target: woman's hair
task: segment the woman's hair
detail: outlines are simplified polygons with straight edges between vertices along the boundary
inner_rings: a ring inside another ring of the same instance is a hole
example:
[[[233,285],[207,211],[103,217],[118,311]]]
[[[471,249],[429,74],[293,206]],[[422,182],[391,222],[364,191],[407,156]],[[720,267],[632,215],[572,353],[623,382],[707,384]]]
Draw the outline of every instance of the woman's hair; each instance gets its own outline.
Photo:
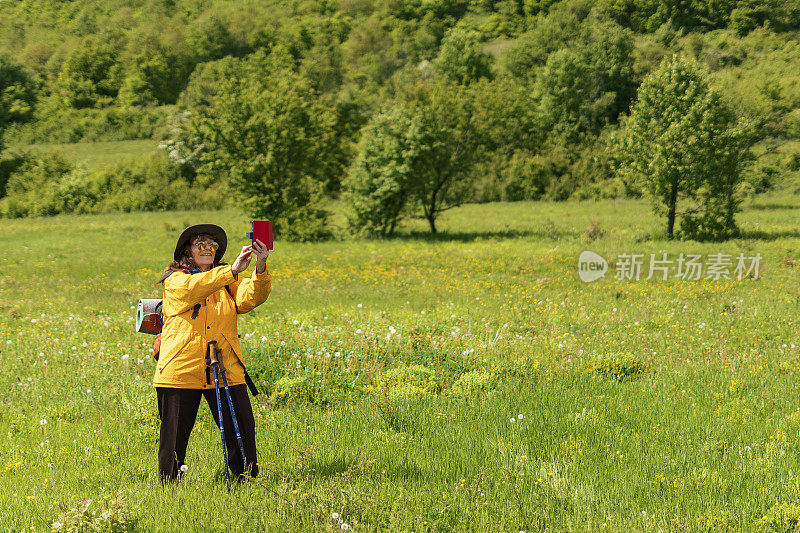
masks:
[[[178,271],[189,273],[189,271],[199,269],[199,266],[193,261],[191,250],[192,243],[196,241],[199,238],[208,238],[213,240],[213,236],[206,234],[199,234],[192,237],[186,244],[184,248],[183,253],[180,259],[176,261],[172,261],[164,270],[163,275],[173,272]],[[221,262],[217,261],[215,253],[215,259],[212,265],[214,267],[228,264],[225,262]]]

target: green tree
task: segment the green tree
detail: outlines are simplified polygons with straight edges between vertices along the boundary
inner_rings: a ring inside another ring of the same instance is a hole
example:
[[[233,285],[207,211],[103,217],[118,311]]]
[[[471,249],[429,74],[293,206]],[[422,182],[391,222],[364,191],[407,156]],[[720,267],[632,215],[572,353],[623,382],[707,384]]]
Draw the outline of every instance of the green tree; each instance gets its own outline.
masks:
[[[440,72],[457,83],[465,85],[482,78],[491,78],[491,58],[483,52],[479,34],[474,31],[470,31],[454,28],[444,37],[439,54],[434,63]]]
[[[191,51],[187,48],[181,32],[156,24],[140,28],[130,36],[126,50],[120,56],[121,81],[118,98],[123,105],[145,105],[174,104],[185,86],[194,67]]]
[[[718,92],[710,87],[705,74],[695,64],[676,55],[665,60],[660,67],[645,79],[638,92],[638,97],[625,124],[622,146],[624,156],[621,173],[633,178],[649,193],[657,212],[667,213],[667,236],[673,237],[679,202],[687,200],[690,206],[683,218],[681,226],[684,236],[694,238],[724,238],[736,233],[734,216],[739,207],[738,188],[751,139],[747,128],[737,122],[733,112],[726,106]]]
[[[632,34],[615,23],[587,20],[582,25],[581,36],[574,45],[552,53],[539,73],[536,88],[541,97],[541,115],[547,129],[564,138],[569,143],[575,143],[587,134],[596,135],[607,123],[615,123],[622,112],[627,111],[634,94],[636,84],[631,55],[633,48]]]
[[[345,200],[354,213],[349,220],[350,227],[357,232],[373,233],[384,237],[392,235],[402,215],[414,182],[414,165],[421,151],[422,131],[419,117],[412,116],[404,106],[396,105],[387,111],[376,115],[363,129],[355,158],[343,183]]]
[[[0,53],[0,142],[2,138],[2,133],[5,126],[13,122],[22,122],[31,119],[39,88],[39,82],[34,73],[13,61],[10,57]]]
[[[340,172],[340,144],[335,132],[336,116],[305,79],[292,70],[292,59],[281,49],[277,48],[271,53],[257,52],[242,60],[237,61],[203,113],[195,117],[193,125],[193,138],[202,147],[200,172],[213,175],[219,180],[229,179],[231,184],[241,195],[242,205],[252,217],[272,219],[275,233],[288,239],[305,240],[326,236],[326,212],[322,207],[324,187],[328,176]]]
[[[413,199],[419,203],[433,233],[437,232],[436,221],[441,213],[465,203],[473,193],[474,177],[472,171],[475,163],[481,159],[480,140],[475,123],[474,105],[467,88],[441,79],[419,85],[402,95],[414,116],[420,121],[421,134],[419,151],[413,159],[411,172],[414,177],[411,192]]]
[[[62,66],[56,81],[56,92],[64,104],[77,108],[99,107],[110,105],[119,92],[119,81],[117,71],[119,67],[116,62],[118,57],[120,36],[115,34],[102,36],[95,39],[87,39],[73,49]]]

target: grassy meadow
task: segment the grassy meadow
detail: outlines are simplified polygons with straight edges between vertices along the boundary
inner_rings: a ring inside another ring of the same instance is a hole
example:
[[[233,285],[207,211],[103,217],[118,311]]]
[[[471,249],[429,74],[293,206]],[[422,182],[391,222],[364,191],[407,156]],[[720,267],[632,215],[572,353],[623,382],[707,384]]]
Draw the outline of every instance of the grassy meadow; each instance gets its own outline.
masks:
[[[156,282],[170,257],[178,234],[188,224],[213,220],[229,232],[229,261],[245,242],[248,220],[236,211],[109,214],[0,221],[4,255],[0,265],[0,460],[5,485],[0,493],[0,531],[50,531],[61,513],[84,514],[100,528],[102,508],[132,531],[342,531],[445,531],[782,531],[795,529],[800,517],[800,343],[796,319],[800,302],[800,197],[786,193],[757,197],[738,215],[744,238],[721,243],[674,242],[660,238],[664,223],[644,201],[530,202],[467,205],[444,214],[439,235],[428,236],[424,221],[414,220],[390,240],[338,240],[309,244],[277,242],[268,262],[274,286],[267,303],[238,320],[246,361],[263,394],[254,398],[261,475],[226,494],[219,433],[203,404],[186,454],[189,470],[180,485],[161,488],[157,475],[158,415],[152,379],[151,336],[133,332],[137,299],[162,296]],[[616,280],[612,266],[604,278],[588,285],[577,278],[577,257],[589,249],[613,262],[622,253],[762,255],[760,280]]]

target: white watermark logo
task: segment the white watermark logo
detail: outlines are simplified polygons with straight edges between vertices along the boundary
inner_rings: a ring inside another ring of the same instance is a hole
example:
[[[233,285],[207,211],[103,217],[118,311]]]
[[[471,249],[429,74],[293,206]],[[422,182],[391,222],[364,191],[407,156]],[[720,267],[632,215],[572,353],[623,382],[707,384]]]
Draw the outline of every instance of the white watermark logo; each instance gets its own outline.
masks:
[[[688,254],[680,253],[677,258],[670,258],[665,251],[659,255],[649,253],[649,261],[646,262],[646,254],[619,254],[615,263],[615,278],[619,280],[634,280],[659,278],[665,281],[670,278],[685,280],[710,280],[714,281],[735,279],[739,281],[746,279],[755,280],[759,278],[762,257],[758,253],[754,256],[746,256],[741,253],[737,255],[720,253],[703,254]],[[604,258],[592,251],[583,251],[579,257],[578,271],[580,279],[585,282],[591,282],[603,277],[608,269],[608,264]]]
[[[583,251],[579,257],[579,263],[578,267],[580,279],[585,282],[592,282],[604,276],[608,269],[608,263],[602,256],[590,251]]]

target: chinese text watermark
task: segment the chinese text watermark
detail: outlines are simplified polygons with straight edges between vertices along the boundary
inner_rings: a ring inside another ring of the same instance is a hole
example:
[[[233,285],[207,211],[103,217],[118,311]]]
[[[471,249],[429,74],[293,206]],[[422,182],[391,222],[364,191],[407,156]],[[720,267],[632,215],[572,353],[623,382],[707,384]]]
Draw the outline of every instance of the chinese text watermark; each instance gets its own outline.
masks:
[[[662,279],[701,280],[710,280],[714,281],[735,279],[739,281],[747,279],[758,279],[762,257],[758,253],[754,256],[747,256],[742,253],[737,255],[721,253],[701,254],[687,254],[681,253],[676,257],[670,256],[665,252],[658,254],[619,254],[614,264],[615,278],[619,280]],[[585,251],[579,255],[578,270],[580,279],[585,282],[591,282],[603,277],[609,269],[609,264],[604,258],[595,252]]]

